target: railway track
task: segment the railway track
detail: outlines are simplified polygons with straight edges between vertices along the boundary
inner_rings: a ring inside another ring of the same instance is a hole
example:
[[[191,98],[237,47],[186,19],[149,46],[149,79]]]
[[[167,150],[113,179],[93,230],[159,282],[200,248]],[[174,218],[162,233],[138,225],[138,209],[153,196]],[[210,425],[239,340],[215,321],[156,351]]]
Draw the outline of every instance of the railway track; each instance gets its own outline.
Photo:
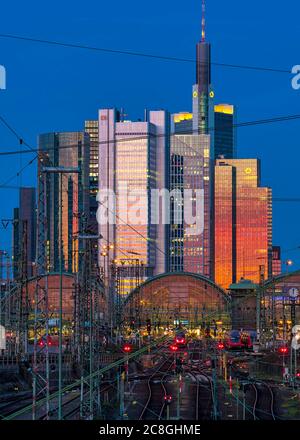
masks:
[[[200,352],[202,347],[201,345],[201,341],[195,341],[190,360],[191,360],[191,364],[188,370],[191,377],[193,377],[196,383],[195,408],[195,420],[207,420],[211,419],[211,414],[214,400],[213,387],[213,383],[211,377],[204,371],[204,367],[201,361],[201,357]],[[197,365],[194,364],[197,362]]]
[[[139,417],[139,420],[152,420],[156,419],[161,420],[165,409],[166,403],[164,397],[168,395],[166,386],[164,382],[166,378],[170,373],[170,371],[173,365],[173,357],[169,356],[153,373],[149,378],[147,382],[148,392],[148,398]]]
[[[195,379],[196,383],[195,408],[195,420],[209,420],[211,417],[211,411],[213,404],[213,387],[211,378],[203,372],[199,370],[197,373],[190,371],[189,374]],[[202,383],[201,377],[206,380],[206,384]]]
[[[13,400],[0,405],[0,420],[3,419],[21,409],[32,403],[32,395],[29,397],[24,399],[24,397],[20,403],[20,400],[14,399]]]
[[[277,420],[274,411],[274,392],[271,386],[263,381],[258,383],[252,384],[252,388],[254,391],[254,402],[252,407],[254,411],[252,412],[254,420]]]

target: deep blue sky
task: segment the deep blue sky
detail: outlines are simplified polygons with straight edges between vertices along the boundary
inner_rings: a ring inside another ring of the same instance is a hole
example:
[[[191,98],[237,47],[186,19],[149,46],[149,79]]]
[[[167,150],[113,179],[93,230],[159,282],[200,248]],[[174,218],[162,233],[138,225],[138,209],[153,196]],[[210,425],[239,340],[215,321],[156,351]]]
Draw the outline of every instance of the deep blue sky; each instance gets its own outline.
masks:
[[[193,63],[163,61],[100,53],[0,38],[0,63],[7,68],[7,91],[0,91],[0,112],[32,146],[36,147],[37,134],[44,132],[82,130],[84,119],[96,117],[98,108],[108,106],[124,107],[129,118],[143,117],[143,108],[166,108],[172,112],[191,109],[191,89],[195,76]],[[137,0],[104,2],[98,0],[65,2],[54,0],[47,2],[19,0],[15,2],[5,2],[1,5],[0,32],[110,48],[136,51],[194,59],[196,42],[200,37],[201,1],[157,0],[142,2]],[[300,40],[300,4],[298,0],[287,1],[282,6],[271,1],[252,0],[252,2],[207,0],[207,37],[212,42],[212,61],[289,69],[300,62],[299,44]],[[290,84],[291,74],[259,72],[219,67],[213,67],[213,80],[217,102],[229,102],[238,106],[238,121],[247,121],[300,113],[300,91],[294,91]],[[262,161],[262,181],[273,188],[274,197],[299,197],[299,166],[300,160],[299,121],[238,129],[239,157],[259,157]],[[300,202],[286,203],[274,202],[274,244],[280,244],[284,250],[300,246]],[[31,155],[23,155],[22,160],[17,156],[6,158],[0,157],[0,184],[30,160]],[[0,218],[10,218],[17,203],[17,190],[1,190]],[[19,148],[17,140],[0,123],[0,152]],[[13,181],[14,185],[35,185],[36,169],[34,164],[20,178]],[[9,248],[11,231],[0,231],[0,248]],[[295,250],[282,255],[294,259],[295,267],[300,267],[300,251]]]

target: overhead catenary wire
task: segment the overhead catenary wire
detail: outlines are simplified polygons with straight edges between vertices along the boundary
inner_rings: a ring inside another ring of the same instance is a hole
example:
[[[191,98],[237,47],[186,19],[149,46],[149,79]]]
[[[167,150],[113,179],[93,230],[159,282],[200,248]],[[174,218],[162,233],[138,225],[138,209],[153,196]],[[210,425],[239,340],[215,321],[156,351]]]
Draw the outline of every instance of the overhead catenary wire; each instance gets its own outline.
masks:
[[[259,124],[264,123],[276,122],[289,120],[300,119],[300,115],[290,115],[288,116],[278,117],[270,119],[266,119],[255,121],[251,121],[238,124],[234,124],[237,126],[246,126]],[[23,140],[18,133],[6,120],[3,116],[0,116],[1,121],[13,134],[19,140],[20,144],[24,144],[31,152],[40,152],[38,151],[46,152],[43,150],[35,150]],[[143,239],[148,241],[148,238],[142,234],[135,228],[119,217],[118,217],[120,221],[126,225],[143,238]],[[135,139],[147,139],[148,137],[143,136],[141,137],[133,137],[135,138],[130,137],[130,140]],[[162,253],[166,256],[168,255],[158,247],[154,241],[154,246]],[[111,142],[115,143],[117,141],[115,140],[111,141],[103,141],[98,143],[107,144]],[[184,133],[179,133],[175,136],[184,136]],[[124,142],[128,141],[128,137],[124,138]],[[38,153],[36,157],[39,161],[40,159]],[[164,134],[162,135],[155,135],[158,136],[167,136]],[[118,142],[122,141],[121,139],[117,139]],[[209,130],[214,130],[214,128],[210,128]],[[109,209],[106,205],[106,209],[110,210]],[[199,154],[196,150],[195,153]],[[185,134],[190,134],[189,132]],[[19,175],[19,172],[16,174]],[[20,151],[17,152],[20,153]],[[11,179],[8,180],[11,181]]]
[[[32,147],[25,142],[24,141],[19,135],[17,131],[6,121],[3,116],[0,116],[0,119],[7,128],[13,133],[15,137],[17,137],[20,143],[20,144],[24,144],[32,153],[33,151]],[[148,242],[148,238],[146,237],[142,234],[138,230],[121,218],[121,217],[117,216],[117,217],[120,221],[131,229],[136,233],[144,240]],[[158,251],[166,256],[167,256],[166,252],[159,248],[155,242],[153,242],[155,247]],[[300,118],[300,115],[294,115],[287,117],[290,118],[294,118],[292,119]],[[112,212],[114,212],[107,207],[106,205],[105,208]],[[249,122],[247,123],[242,123],[243,125],[244,126],[249,124]],[[263,120],[265,124],[265,122],[270,122],[270,120]],[[38,153],[36,157],[40,160]],[[128,138],[125,138],[124,141],[128,141]],[[275,118],[276,122],[280,118]],[[288,119],[285,115],[284,120]],[[106,144],[109,142],[104,142],[102,143]],[[143,136],[142,139],[145,139],[145,136]],[[138,137],[139,140],[142,137]],[[115,139],[113,142],[115,143]],[[119,139],[118,142],[120,141]]]
[[[133,57],[139,57],[157,60],[166,61],[190,63],[196,64],[196,60],[187,58],[172,56],[155,54],[130,50],[114,49],[102,47],[92,46],[80,43],[70,43],[61,41],[38,38],[26,36],[1,33],[0,38],[7,39],[31,42],[32,43],[37,43],[68,48],[81,49],[90,51],[114,54],[119,55],[125,55]],[[261,66],[247,65],[229,63],[213,62],[211,64],[218,67],[224,67],[231,68],[265,72],[284,73],[292,74],[291,69],[287,69]]]
[[[9,155],[34,153],[51,151],[55,149],[55,147],[51,148],[46,148],[42,150],[35,149],[29,145],[7,121],[4,117],[0,115],[0,120],[12,133],[19,141],[21,145],[25,145],[27,149],[22,151],[18,150],[5,152],[0,152],[0,156],[5,156]],[[280,122],[300,119],[300,115],[296,114],[295,115],[291,115],[253,121],[241,122],[242,123],[233,124],[234,128],[250,126]],[[137,137],[132,137],[122,138],[114,140],[102,141],[98,141],[98,145],[119,142],[125,142],[129,140],[144,140],[148,138],[148,136],[139,136]],[[70,144],[68,145],[62,146],[61,145],[59,149],[79,148],[77,144]],[[181,133],[171,134],[171,136],[178,136],[176,137],[192,134],[193,132],[187,133]],[[8,179],[9,183],[14,177],[18,177],[23,170],[19,170],[13,177]],[[157,135],[151,135],[158,138],[168,136],[165,134],[161,134]],[[283,199],[279,201],[298,201],[297,199],[285,200]],[[209,131],[215,131],[215,128],[209,128]],[[5,187],[5,183],[4,185],[0,185],[0,188]],[[198,155],[200,153],[195,151]]]
[[[8,123],[4,117],[0,115],[0,120],[12,133],[19,141],[20,145],[25,145],[32,153],[32,147],[24,141],[24,140],[12,126]],[[38,154],[29,162],[29,163],[22,167],[20,171],[19,171],[13,176],[6,180],[2,186],[0,183],[0,188],[6,185],[11,182],[14,178],[18,176],[29,166],[37,159],[40,161],[41,160]],[[118,246],[116,246],[122,254],[128,257],[129,255],[127,251]],[[53,164],[51,161],[49,162],[56,168]],[[66,188],[64,189],[68,192]],[[110,243],[107,241],[106,239],[107,243]]]
[[[171,135],[167,134],[152,134],[152,133],[147,136],[135,136],[133,137],[129,135],[127,137],[121,138],[111,139],[97,142],[93,140],[93,144],[97,143],[98,145],[114,143],[119,142],[125,142],[129,140],[143,140],[148,139],[149,136],[156,138],[172,137],[185,136],[199,133],[197,130],[190,130],[192,131],[185,132],[171,133]],[[288,115],[264,119],[260,119],[251,121],[247,121],[233,124],[233,128],[237,128],[261,125],[274,123],[281,122],[286,122],[300,119],[300,114],[295,114],[293,115]],[[22,143],[29,149],[26,151],[15,150],[0,152],[0,156],[4,156],[35,153],[52,151],[57,147],[51,147],[41,150],[32,147],[25,142]],[[69,144],[58,147],[61,149],[69,149],[78,148],[78,144]],[[10,126],[5,123],[5,124],[15,136],[22,140],[16,132]],[[208,132],[212,132],[216,131],[216,127],[208,128]],[[4,123],[5,119],[0,115],[0,120]],[[220,128],[222,129],[222,125]]]

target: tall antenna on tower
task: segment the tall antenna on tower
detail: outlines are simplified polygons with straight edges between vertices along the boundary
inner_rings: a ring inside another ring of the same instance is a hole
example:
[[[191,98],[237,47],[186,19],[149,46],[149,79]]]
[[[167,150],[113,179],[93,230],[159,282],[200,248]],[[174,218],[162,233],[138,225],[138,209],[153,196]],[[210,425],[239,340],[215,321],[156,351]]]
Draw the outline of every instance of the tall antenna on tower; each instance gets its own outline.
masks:
[[[206,41],[205,40],[205,24],[206,26],[205,15],[206,9],[205,0],[202,0],[202,25],[201,23],[202,31],[202,42]]]

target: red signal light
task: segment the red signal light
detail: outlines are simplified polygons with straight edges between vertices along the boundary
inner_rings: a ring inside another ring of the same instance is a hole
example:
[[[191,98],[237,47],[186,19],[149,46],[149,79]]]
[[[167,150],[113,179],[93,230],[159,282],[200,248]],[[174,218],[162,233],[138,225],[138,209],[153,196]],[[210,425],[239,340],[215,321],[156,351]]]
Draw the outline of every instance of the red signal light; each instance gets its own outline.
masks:
[[[279,348],[279,352],[284,355],[287,354],[288,354],[288,347],[284,346],[283,346]]]
[[[52,346],[52,338],[49,336],[47,336],[47,344],[48,346]]]
[[[178,346],[176,345],[172,345],[171,344],[170,349],[174,352],[178,351]]]
[[[220,350],[224,350],[225,346],[222,342],[220,342],[217,344],[217,348]]]
[[[123,347],[123,351],[126,353],[129,353],[131,350],[131,346],[129,344],[125,344]]]
[[[300,378],[300,372],[297,372],[296,375],[297,378]]]
[[[179,337],[176,338],[176,343],[183,344],[184,344],[184,338],[179,338],[181,337],[177,338]]]

